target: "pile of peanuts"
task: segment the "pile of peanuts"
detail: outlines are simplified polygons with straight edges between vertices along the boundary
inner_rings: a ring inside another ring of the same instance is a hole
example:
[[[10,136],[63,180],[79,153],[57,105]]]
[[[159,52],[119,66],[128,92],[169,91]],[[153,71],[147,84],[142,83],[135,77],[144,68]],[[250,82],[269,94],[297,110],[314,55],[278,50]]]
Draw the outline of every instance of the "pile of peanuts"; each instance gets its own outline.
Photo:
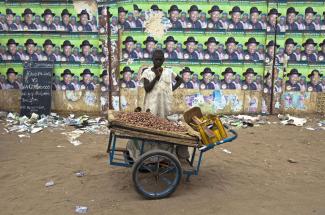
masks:
[[[116,119],[125,123],[139,127],[142,127],[154,129],[166,131],[181,132],[185,132],[187,131],[185,127],[169,121],[166,119],[160,118],[156,116],[149,112],[134,112],[130,113],[124,112],[120,112],[116,114]]]

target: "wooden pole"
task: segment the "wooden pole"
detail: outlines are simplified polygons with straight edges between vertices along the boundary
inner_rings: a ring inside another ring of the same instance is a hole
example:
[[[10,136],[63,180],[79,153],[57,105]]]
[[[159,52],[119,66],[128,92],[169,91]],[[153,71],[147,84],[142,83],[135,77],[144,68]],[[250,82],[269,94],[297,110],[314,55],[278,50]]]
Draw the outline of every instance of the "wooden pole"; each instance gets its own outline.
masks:
[[[108,97],[109,106],[109,110],[113,110],[113,106],[112,102],[113,102],[112,98],[112,94],[113,86],[112,88],[113,83],[112,78],[112,54],[111,37],[111,32],[110,19],[111,13],[110,15],[109,8],[111,8],[107,6],[106,8],[107,10],[106,25],[107,23],[107,39],[108,57],[108,66],[109,84],[109,90],[108,94],[109,98]]]

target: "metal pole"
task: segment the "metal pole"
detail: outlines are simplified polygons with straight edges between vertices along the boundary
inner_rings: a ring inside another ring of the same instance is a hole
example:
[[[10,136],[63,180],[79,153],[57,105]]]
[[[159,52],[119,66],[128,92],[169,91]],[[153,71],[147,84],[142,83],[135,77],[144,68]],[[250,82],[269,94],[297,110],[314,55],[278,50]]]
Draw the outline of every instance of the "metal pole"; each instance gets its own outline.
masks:
[[[112,54],[111,39],[111,32],[110,19],[111,13],[110,15],[109,8],[111,8],[107,6],[106,8],[107,12],[106,22],[107,26],[107,39],[108,57],[108,66],[109,84],[109,90],[108,94],[109,98],[108,97],[109,106],[109,110],[113,110],[112,98],[112,94],[113,86],[112,88],[113,83],[112,78],[112,61],[111,63],[112,58]]]
[[[276,18],[274,34],[274,50],[272,66],[272,74],[271,78],[272,78],[271,88],[271,92],[270,107],[270,113],[272,116],[273,112],[273,108],[274,92],[274,79],[275,69],[276,57],[276,53],[277,37],[277,28],[278,20],[278,16],[277,14]],[[278,8],[278,0],[277,2],[277,10]]]

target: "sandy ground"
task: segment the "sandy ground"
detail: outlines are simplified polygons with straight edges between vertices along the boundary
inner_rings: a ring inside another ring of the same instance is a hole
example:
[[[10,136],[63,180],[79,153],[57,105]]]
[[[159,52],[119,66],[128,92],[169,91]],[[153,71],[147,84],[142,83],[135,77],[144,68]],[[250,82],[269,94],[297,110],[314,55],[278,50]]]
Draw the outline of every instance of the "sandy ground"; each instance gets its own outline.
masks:
[[[34,215],[43,214],[74,214],[75,206],[79,205],[88,206],[88,214],[201,214],[250,215],[255,214],[262,215],[266,214],[275,215],[308,215],[312,214],[325,215],[325,131],[309,131],[302,127],[275,125],[269,125],[239,130],[239,140],[221,146],[206,153],[199,176],[192,177],[189,183],[183,180],[177,190],[170,198],[156,201],[145,200],[134,191],[131,179],[131,169],[107,165],[106,145],[107,137],[103,135],[86,134],[81,137],[83,144],[79,146],[73,146],[60,131],[47,129],[28,138],[20,138],[15,134],[6,134],[0,124],[0,214],[6,215],[29,214]],[[75,171],[82,170],[86,172],[86,177],[75,177]],[[56,184],[50,188],[45,188],[45,183],[52,179]],[[233,153],[227,154],[221,149],[227,149]],[[288,158],[298,162],[290,163]],[[58,145],[65,146],[58,149]]]

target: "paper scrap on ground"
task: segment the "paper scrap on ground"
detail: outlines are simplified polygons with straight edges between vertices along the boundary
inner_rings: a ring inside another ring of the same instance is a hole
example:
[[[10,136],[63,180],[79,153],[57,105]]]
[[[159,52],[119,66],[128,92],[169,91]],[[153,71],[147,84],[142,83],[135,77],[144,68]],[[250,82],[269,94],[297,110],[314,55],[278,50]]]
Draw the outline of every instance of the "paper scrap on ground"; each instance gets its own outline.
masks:
[[[84,206],[76,206],[75,211],[77,213],[78,213],[82,214],[87,213],[88,209],[88,207]]]
[[[46,187],[50,187],[54,185],[54,181],[52,180],[48,181],[45,185]]]
[[[278,117],[283,125],[288,125],[303,126],[307,121],[307,119],[303,118],[295,117],[288,115],[290,114],[284,115],[279,114]]]

